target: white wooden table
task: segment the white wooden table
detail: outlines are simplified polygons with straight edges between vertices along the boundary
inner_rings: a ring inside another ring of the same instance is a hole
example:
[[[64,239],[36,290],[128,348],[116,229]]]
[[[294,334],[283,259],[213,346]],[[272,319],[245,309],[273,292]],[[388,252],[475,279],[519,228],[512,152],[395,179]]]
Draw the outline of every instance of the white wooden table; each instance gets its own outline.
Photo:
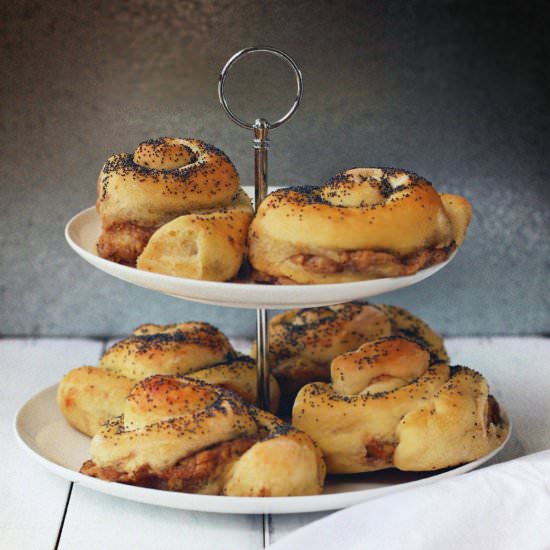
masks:
[[[35,463],[17,446],[12,430],[13,417],[19,406],[38,391],[57,382],[68,369],[85,364],[95,364],[107,341],[81,339],[0,339],[0,361],[2,377],[0,388],[0,442],[1,456],[0,479],[0,550],[37,550],[54,548],[83,550],[90,549],[201,549],[248,550],[265,548],[300,526],[323,517],[324,513],[270,516],[253,515],[245,516],[188,512],[136,503],[97,493],[55,477]],[[453,363],[471,366],[486,375],[496,396],[505,404],[513,422],[514,434],[507,447],[496,460],[504,460],[550,447],[550,338],[455,338],[446,341]]]

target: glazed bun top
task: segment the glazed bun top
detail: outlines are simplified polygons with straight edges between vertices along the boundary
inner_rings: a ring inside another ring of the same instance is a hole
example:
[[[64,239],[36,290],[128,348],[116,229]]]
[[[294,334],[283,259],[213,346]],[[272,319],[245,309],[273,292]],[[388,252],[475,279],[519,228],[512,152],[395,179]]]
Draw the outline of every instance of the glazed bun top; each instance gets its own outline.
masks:
[[[236,169],[225,153],[213,146],[197,139],[164,138],[152,139],[139,144],[133,154],[127,153],[116,154],[109,158],[101,170],[98,181],[98,195],[97,208],[106,224],[122,219],[134,219],[143,224],[149,223],[158,223],[159,219],[170,219],[185,212],[228,205],[239,189],[240,181]]]
[[[273,368],[287,361],[294,363],[307,361],[319,364],[329,364],[338,355],[356,349],[365,342],[388,336],[401,336],[415,341],[426,347],[430,353],[431,362],[449,361],[441,337],[419,318],[402,308],[390,305],[355,301],[347,303],[314,308],[290,310],[275,316],[270,320],[270,358]],[[256,355],[256,350],[253,346],[252,355]]]
[[[426,179],[405,170],[385,168],[354,168],[338,174],[321,187],[291,187],[278,190],[270,194],[261,204],[250,230],[279,240],[298,244],[306,239],[309,248],[343,250],[386,250],[401,255],[409,254],[426,247],[447,246],[454,242],[461,245],[472,212],[467,201],[460,197],[449,195],[440,195]],[[446,207],[449,200],[453,203],[452,208]]]
[[[343,395],[375,395],[394,390],[412,382],[428,371],[430,364],[430,354],[424,347],[415,342],[399,337],[389,337],[366,343],[354,351],[336,357],[331,364],[331,375],[334,391]]]
[[[205,322],[188,322],[166,325],[144,324],[137,328],[132,335],[114,344],[103,355],[100,361],[100,366],[112,372],[136,381],[155,374],[177,374],[182,375],[208,367],[232,358],[235,354],[234,350],[226,336],[214,326]]]

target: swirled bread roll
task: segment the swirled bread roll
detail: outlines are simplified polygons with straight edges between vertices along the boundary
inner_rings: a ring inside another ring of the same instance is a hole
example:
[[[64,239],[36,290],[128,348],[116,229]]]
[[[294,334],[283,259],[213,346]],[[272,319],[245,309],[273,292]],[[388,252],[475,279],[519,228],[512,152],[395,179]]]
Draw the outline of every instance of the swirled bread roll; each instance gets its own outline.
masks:
[[[404,170],[381,168],[355,168],[338,174],[321,187],[293,187],[280,189],[270,194],[259,207],[249,231],[249,259],[261,278],[282,283],[333,283],[409,275],[447,259],[452,251],[463,242],[471,216],[471,207],[464,198],[446,194],[439,194],[426,179]]]
[[[91,444],[91,460],[84,463],[81,472],[105,480],[174,491],[237,496],[286,496],[319,494],[323,486],[325,469],[321,453],[309,436],[272,415],[242,401],[233,392],[195,380],[171,376],[158,375],[148,378],[134,386],[125,402],[122,415],[112,419],[93,437]]]
[[[85,366],[71,370],[60,382],[57,394],[58,407],[69,423],[83,433],[93,436],[107,419],[121,413],[125,399],[136,382],[154,374],[166,374],[189,375],[201,380],[226,387],[238,393],[245,399],[255,401],[257,396],[256,385],[257,375],[255,363],[251,358],[237,354],[223,333],[208,323],[190,322],[171,325],[143,325],[135,330],[133,335],[115,344],[104,353],[98,367]],[[271,410],[278,408],[279,390],[277,382],[271,377]]]
[[[366,343],[356,351],[341,355],[334,359],[331,366],[332,383],[313,383],[302,388],[296,399],[293,410],[293,424],[307,433],[320,445],[326,460],[328,473],[348,473],[365,472],[393,467],[403,470],[418,471],[441,469],[475,460],[489,453],[504,440],[508,427],[500,414],[497,402],[489,393],[488,384],[481,374],[466,367],[450,367],[445,363],[430,364],[428,351],[419,344],[403,338],[389,337]]]
[[[246,245],[247,231],[253,212],[250,200],[240,188],[240,181],[235,167],[224,153],[211,145],[196,139],[161,138],[140,143],[133,154],[126,153],[112,156],[102,168],[98,181],[98,198],[96,207],[101,219],[101,232],[97,247],[99,255],[107,259],[143,269],[176,276],[212,280],[228,280],[236,275],[242,262]]]
[[[337,356],[356,349],[365,342],[388,336],[403,336],[416,341],[425,346],[429,350],[431,362],[449,361],[441,338],[424,322],[404,309],[395,306],[353,302],[343,304],[316,308],[291,310],[275,316],[270,320],[269,327],[270,342],[269,359],[272,373],[278,381],[281,389],[281,409],[283,413],[290,412],[295,397],[300,388],[306,384],[316,381],[330,381],[330,362]],[[256,355],[255,343],[252,349],[252,356]]]

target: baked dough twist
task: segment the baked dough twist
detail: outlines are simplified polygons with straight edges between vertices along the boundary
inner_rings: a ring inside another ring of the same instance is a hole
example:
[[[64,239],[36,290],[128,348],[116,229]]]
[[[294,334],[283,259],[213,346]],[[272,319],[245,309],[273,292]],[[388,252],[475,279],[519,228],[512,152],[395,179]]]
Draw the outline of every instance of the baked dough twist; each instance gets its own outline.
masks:
[[[213,146],[196,139],[160,138],[141,143],[133,154],[118,154],[111,157],[102,168],[98,181],[98,198],[96,206],[101,219],[102,228],[97,247],[99,255],[107,259],[144,269],[170,275],[209,280],[227,280],[236,275],[243,260],[248,228],[253,212],[249,198],[240,188],[239,177],[234,166],[225,154]]]
[[[489,392],[488,384],[481,374],[466,367],[450,367],[444,363],[430,364],[428,351],[417,343],[401,338],[391,337],[364,344],[356,351],[338,356],[331,364],[332,384],[314,383],[304,387],[297,396],[293,410],[293,424],[307,433],[320,445],[326,460],[328,473],[347,473],[366,472],[391,467],[412,471],[435,470],[473,461],[487,454],[504,440],[508,427],[500,415],[498,405]]]
[[[353,302],[343,304],[307,309],[297,309],[288,311],[275,316],[270,320],[269,329],[270,342],[269,359],[272,373],[279,383],[281,394],[281,413],[290,412],[297,393],[303,385],[316,381],[330,381],[330,363],[337,356],[356,349],[365,342],[388,336],[400,336],[409,338],[425,346],[430,351],[430,362],[444,362],[449,360],[441,338],[424,322],[404,309],[395,306]],[[252,355],[256,356],[255,342],[252,348]]]
[[[241,266],[246,249],[247,231],[253,215],[249,197],[241,189],[229,205],[221,208],[207,210],[197,213],[180,216],[162,226],[154,232],[137,261],[137,265],[139,269],[175,276],[212,281],[226,281],[236,276]]]
[[[195,380],[160,375],[147,378],[135,386],[125,402],[123,414],[102,427],[91,441],[91,460],[84,463],[81,472],[107,480],[174,491],[237,496],[285,496],[318,494],[324,485],[325,469],[321,453],[309,436],[266,412],[244,403],[233,392]]]
[[[69,423],[83,433],[93,436],[107,419],[122,413],[125,400],[135,383],[153,374],[167,374],[188,375],[200,380],[225,387],[238,393],[245,399],[255,402],[257,394],[256,388],[257,374],[255,362],[251,358],[237,353],[222,332],[208,323],[191,322],[171,325],[142,325],[135,330],[133,335],[113,345],[102,357],[98,367],[84,366],[71,370],[60,382],[57,394],[58,407]],[[271,411],[278,408],[279,392],[277,382],[271,377]]]
[[[444,261],[456,247],[462,243],[471,217],[471,207],[465,199],[454,195],[439,194],[426,179],[404,170],[381,168],[357,168],[338,174],[321,187],[293,187],[280,189],[270,194],[259,207],[249,231],[249,250],[250,262],[262,278],[283,283],[336,283],[378,278],[411,275],[424,268]]]

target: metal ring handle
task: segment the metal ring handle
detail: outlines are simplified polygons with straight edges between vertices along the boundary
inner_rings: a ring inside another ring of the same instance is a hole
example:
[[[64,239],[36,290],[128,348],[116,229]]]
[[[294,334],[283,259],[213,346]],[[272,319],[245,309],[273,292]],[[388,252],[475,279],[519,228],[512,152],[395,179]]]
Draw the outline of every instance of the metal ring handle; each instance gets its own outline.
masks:
[[[219,99],[226,113],[231,120],[242,128],[253,130],[255,126],[239,118],[230,108],[225,97],[224,92],[225,81],[228,73],[233,64],[240,58],[252,53],[259,52],[271,53],[284,60],[292,69],[295,75],[297,87],[297,92],[296,97],[289,111],[281,118],[273,123],[269,123],[269,128],[272,129],[279,127],[291,118],[300,104],[303,94],[303,81],[301,71],[295,61],[288,55],[282,51],[271,47],[251,47],[243,49],[236,53],[227,61],[220,74],[218,89]]]

